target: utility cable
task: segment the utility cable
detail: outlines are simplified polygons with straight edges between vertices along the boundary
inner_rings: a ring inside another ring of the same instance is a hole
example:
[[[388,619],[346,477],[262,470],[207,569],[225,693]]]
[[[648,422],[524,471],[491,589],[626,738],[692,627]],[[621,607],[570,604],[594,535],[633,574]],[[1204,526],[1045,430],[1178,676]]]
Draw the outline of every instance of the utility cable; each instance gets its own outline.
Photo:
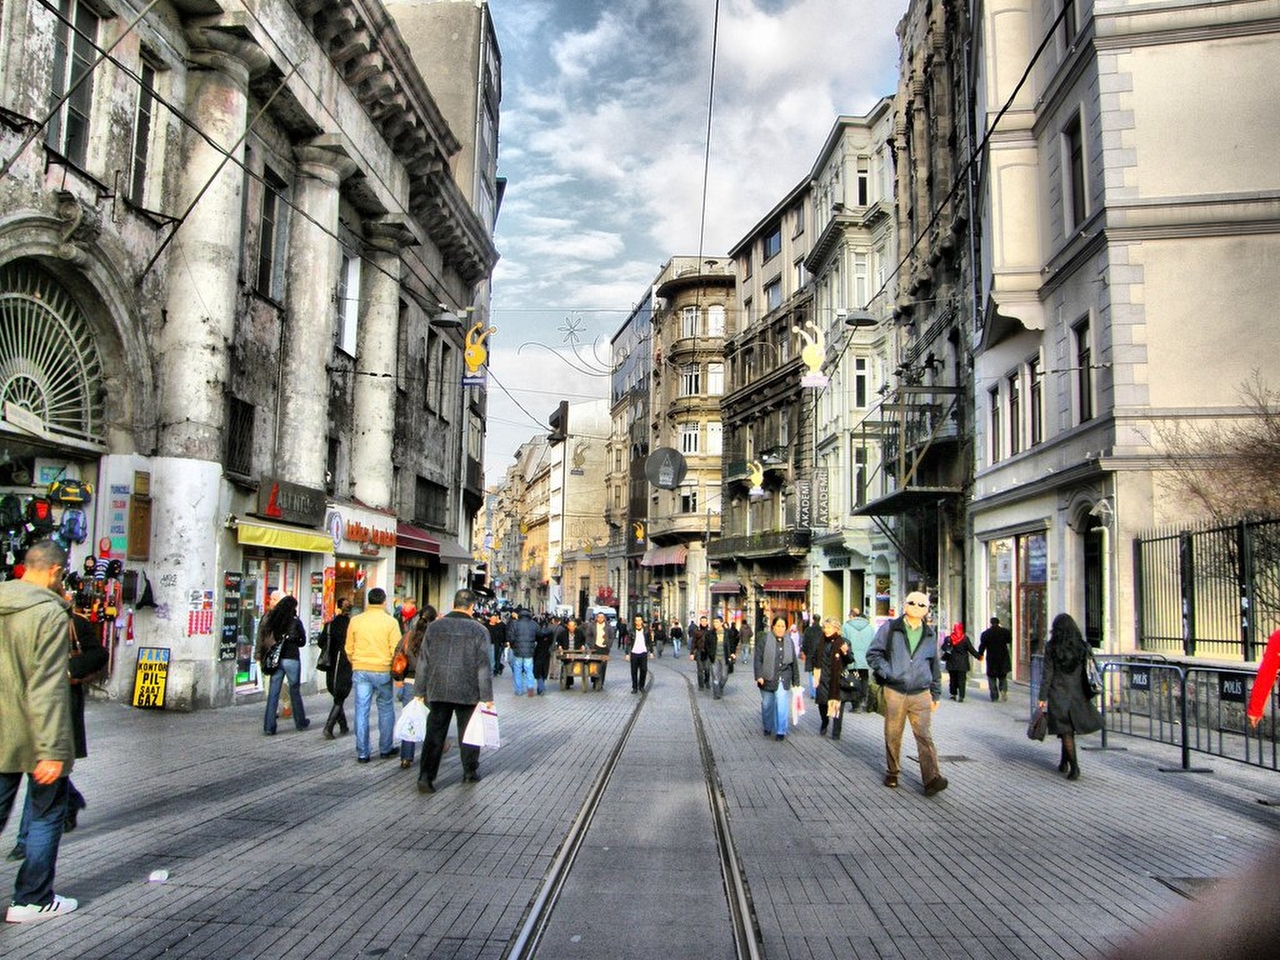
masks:
[[[1073,8],[1072,4],[1064,3],[1026,67],[1018,82],[991,123],[979,144],[971,150],[969,156],[946,195],[935,208],[927,223],[918,231],[915,239],[908,250],[878,289],[866,302],[870,304],[884,294],[894,279],[913,256],[917,248],[946,209],[953,201],[995,132],[1000,122],[1011,107],[1045,49],[1053,38],[1058,27],[1065,17]],[[854,339],[852,330],[835,359],[834,366],[838,366]]]

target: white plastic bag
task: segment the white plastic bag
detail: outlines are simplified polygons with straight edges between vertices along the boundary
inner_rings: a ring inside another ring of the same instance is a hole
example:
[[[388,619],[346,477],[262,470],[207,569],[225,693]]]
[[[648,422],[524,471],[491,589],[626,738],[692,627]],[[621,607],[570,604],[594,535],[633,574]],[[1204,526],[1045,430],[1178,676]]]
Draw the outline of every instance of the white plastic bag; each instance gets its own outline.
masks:
[[[472,746],[493,749],[501,747],[498,717],[495,709],[478,704],[474,710],[463,734],[463,743]]]
[[[415,697],[404,707],[400,717],[397,721],[394,730],[394,738],[403,741],[419,743],[424,741],[426,732],[427,718],[427,710],[424,702]]]
[[[798,726],[799,722],[799,718],[805,714],[804,691],[800,686],[793,686],[790,691],[791,699],[790,719],[793,726]]]

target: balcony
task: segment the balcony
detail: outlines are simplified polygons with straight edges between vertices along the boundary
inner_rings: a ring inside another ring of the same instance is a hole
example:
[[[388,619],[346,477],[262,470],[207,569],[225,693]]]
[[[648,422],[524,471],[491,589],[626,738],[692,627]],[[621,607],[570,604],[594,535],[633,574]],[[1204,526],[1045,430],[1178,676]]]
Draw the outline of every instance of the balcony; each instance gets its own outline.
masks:
[[[789,530],[778,530],[742,535],[713,538],[708,545],[708,555],[711,560],[758,558],[773,556],[802,556],[807,553],[811,542],[811,533],[809,529],[798,528]]]

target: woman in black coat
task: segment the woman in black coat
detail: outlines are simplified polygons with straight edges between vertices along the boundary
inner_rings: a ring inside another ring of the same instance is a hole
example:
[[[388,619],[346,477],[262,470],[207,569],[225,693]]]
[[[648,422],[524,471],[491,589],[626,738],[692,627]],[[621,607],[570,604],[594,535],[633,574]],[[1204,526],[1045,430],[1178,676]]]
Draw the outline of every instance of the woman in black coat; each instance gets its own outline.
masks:
[[[334,739],[335,724],[344,735],[350,731],[343,706],[352,689],[352,666],[345,652],[345,641],[350,619],[351,598],[342,598],[337,603],[338,613],[325,627],[322,636],[322,642],[326,647],[329,667],[325,671],[326,690],[332,696],[333,703],[322,734],[327,739]]]
[[[1048,732],[1059,736],[1063,744],[1058,771],[1067,773],[1067,780],[1077,780],[1079,775],[1075,738],[1077,734],[1090,734],[1102,729],[1102,719],[1092,700],[1085,692],[1085,668],[1090,651],[1077,624],[1069,614],[1059,614],[1053,621],[1045,653],[1039,705],[1046,715]]]
[[[552,639],[554,631],[550,625],[542,624],[538,629],[535,641],[533,657],[533,674],[535,681],[537,695],[543,695],[550,670]]]

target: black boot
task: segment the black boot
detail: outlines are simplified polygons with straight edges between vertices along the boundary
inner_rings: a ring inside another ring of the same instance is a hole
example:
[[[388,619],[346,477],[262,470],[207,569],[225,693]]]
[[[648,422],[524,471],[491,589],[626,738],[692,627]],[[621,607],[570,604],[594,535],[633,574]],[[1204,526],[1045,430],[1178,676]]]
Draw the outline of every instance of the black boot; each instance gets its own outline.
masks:
[[[825,716],[821,717],[820,730],[820,736],[825,735],[828,729],[829,723],[829,719]]]
[[[331,709],[323,729],[323,735],[325,739],[331,740],[335,738],[334,731],[334,727],[343,711],[340,705],[334,704]]]
[[[1073,781],[1078,779],[1080,775],[1077,759],[1074,736],[1070,735],[1063,738],[1064,748],[1067,754],[1069,765],[1069,771],[1066,778]]]
[[[1061,749],[1060,762],[1057,769],[1061,773],[1065,773],[1068,769],[1069,765],[1068,752],[1065,740],[1063,740]]]
[[[832,720],[831,739],[834,740],[839,740],[841,736],[842,726],[842,715]]]
[[[337,725],[342,735],[345,735],[349,733],[348,723],[345,712],[340,704],[338,707],[338,714]]]

